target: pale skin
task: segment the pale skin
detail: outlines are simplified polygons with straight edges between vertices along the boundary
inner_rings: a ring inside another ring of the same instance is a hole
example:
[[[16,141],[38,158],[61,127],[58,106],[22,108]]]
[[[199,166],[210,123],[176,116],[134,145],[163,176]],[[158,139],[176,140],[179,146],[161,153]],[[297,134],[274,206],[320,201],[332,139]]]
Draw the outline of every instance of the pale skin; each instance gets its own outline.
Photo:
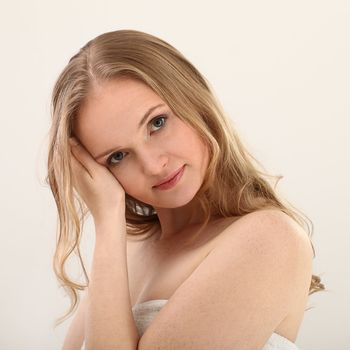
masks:
[[[74,126],[74,130],[80,141],[94,158],[107,150],[114,149],[111,153],[115,153],[116,146],[122,146],[112,160],[114,165],[107,166],[126,192],[135,198],[152,205],[156,209],[162,227],[160,239],[169,237],[190,224],[201,222],[203,218],[198,210],[195,195],[203,180],[208,162],[208,151],[206,147],[193,130],[176,116],[162,99],[146,85],[131,79],[120,79],[100,86],[96,86],[84,105],[80,109],[78,119]],[[152,188],[156,183],[182,166],[186,165],[182,181],[185,182],[185,186],[177,187],[169,191],[162,191]],[[138,130],[138,124],[148,109],[158,105],[163,105],[152,111],[143,127]],[[106,167],[106,160],[110,154],[96,160],[101,166]],[[165,122],[161,117],[167,116]],[[159,118],[149,123],[155,117]]]
[[[96,231],[96,240],[88,293],[81,304],[65,341],[64,350],[80,349],[84,337],[86,349],[139,349],[143,350],[160,349],[261,349],[271,334],[306,298],[311,276],[312,249],[305,232],[300,229],[284,214],[275,210],[264,210],[249,214],[228,227],[221,235],[219,242],[187,280],[176,291],[143,335],[139,338],[133,318],[127,270],[125,211],[123,204],[125,192],[156,208],[162,228],[157,236],[157,242],[175,243],[177,235],[203,219],[198,209],[195,196],[203,179],[208,160],[207,150],[194,131],[173,114],[166,105],[152,112],[147,123],[158,115],[168,115],[165,126],[156,121],[137,131],[137,124],[149,108],[165,102],[144,84],[130,80],[119,80],[95,88],[82,108],[74,130],[80,144],[72,147],[72,157],[75,185],[93,215]],[[158,191],[152,187],[156,182],[186,163],[182,181],[170,191]],[[123,158],[117,166],[108,166],[104,158],[94,159],[99,154],[120,145],[125,158],[118,153],[114,155],[113,161]]]

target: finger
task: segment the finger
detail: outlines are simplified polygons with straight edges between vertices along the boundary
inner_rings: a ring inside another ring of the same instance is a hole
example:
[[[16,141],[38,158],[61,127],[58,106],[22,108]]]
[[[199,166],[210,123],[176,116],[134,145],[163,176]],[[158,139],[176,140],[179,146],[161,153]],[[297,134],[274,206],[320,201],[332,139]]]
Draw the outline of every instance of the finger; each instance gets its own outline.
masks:
[[[87,176],[87,172],[83,165],[76,159],[72,152],[71,153],[71,163],[72,177],[73,185],[78,191],[79,193],[79,184],[81,180],[85,176]]]
[[[82,166],[81,170],[84,169],[89,174],[91,178],[93,178],[94,170],[96,166],[96,162],[95,161],[90,154],[84,147],[81,143],[79,143],[76,139],[72,140],[74,138],[70,138],[71,150],[71,151],[73,155],[80,164]]]
[[[80,160],[74,155],[72,151],[71,152],[71,163],[73,167],[75,173],[78,179],[79,178],[89,178],[91,181],[93,178],[89,171],[85,166],[86,165],[82,164]]]
[[[71,156],[72,160],[71,164],[72,170],[72,185],[79,195],[83,200],[86,204],[86,200],[85,198],[83,189],[84,187],[84,177],[89,178],[90,177],[85,169],[80,163],[79,161],[75,159],[73,155]]]

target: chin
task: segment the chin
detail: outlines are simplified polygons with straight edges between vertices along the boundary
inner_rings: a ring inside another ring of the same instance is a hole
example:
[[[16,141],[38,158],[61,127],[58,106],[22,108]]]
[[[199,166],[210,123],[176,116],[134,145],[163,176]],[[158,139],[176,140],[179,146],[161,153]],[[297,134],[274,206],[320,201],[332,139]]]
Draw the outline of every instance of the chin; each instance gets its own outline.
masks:
[[[179,191],[178,193],[170,194],[172,195],[167,194],[162,198],[158,198],[160,199],[155,202],[151,203],[152,206],[156,208],[156,207],[161,208],[176,208],[185,206],[193,200],[198,190],[197,191],[193,191],[193,186],[190,191],[187,192],[183,191]]]

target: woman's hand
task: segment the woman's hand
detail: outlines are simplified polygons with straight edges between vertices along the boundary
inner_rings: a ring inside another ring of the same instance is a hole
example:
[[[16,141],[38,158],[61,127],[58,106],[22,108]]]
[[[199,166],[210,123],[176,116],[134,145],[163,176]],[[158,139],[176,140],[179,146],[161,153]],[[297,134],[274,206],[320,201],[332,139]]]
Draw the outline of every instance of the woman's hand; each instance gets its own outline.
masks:
[[[89,209],[95,221],[114,214],[121,210],[125,211],[125,191],[118,181],[108,168],[105,167],[96,162],[86,148],[74,138],[69,139],[71,146],[71,163],[73,175],[73,185],[80,195]]]

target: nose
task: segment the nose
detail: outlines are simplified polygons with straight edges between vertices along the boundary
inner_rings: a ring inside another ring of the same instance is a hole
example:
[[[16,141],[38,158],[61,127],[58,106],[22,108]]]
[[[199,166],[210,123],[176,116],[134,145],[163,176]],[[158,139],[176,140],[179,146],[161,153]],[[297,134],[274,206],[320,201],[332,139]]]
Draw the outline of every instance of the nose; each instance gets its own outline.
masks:
[[[140,154],[140,163],[142,167],[142,170],[145,175],[150,177],[154,176],[159,177],[159,173],[160,174],[164,173],[164,169],[168,166],[168,156],[160,149],[152,149],[148,148],[143,150],[142,154]]]

